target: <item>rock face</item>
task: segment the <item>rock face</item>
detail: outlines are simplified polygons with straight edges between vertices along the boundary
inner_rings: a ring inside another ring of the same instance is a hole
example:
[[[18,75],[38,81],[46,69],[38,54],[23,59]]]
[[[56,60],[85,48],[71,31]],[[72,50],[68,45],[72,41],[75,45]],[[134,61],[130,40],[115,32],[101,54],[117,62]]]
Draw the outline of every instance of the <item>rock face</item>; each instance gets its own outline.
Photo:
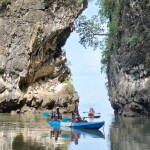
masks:
[[[16,0],[0,0],[0,73],[0,112],[10,112],[13,110],[20,112],[33,111],[33,112],[44,109],[51,109],[55,106],[58,106],[62,107],[64,111],[71,111],[78,101],[79,98],[73,87],[70,83],[62,83],[70,74],[70,70],[65,64],[67,60],[65,53],[62,49],[67,39],[74,28],[74,21],[87,5],[87,1],[85,0],[82,3],[75,0],[64,1],[64,0]]]
[[[109,95],[111,104],[114,109],[116,113],[126,116],[150,116],[150,3],[148,0],[140,1],[129,0],[127,1],[122,1],[122,6],[120,14],[120,24],[118,32],[116,35],[118,38],[118,45],[112,47],[109,63],[108,70]]]

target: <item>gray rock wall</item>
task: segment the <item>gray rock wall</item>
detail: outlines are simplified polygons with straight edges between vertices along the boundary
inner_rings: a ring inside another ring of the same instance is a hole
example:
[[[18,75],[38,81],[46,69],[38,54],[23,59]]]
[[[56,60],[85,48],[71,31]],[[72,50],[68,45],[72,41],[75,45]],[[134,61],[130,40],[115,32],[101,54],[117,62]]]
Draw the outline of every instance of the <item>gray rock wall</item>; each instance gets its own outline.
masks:
[[[150,112],[150,54],[150,47],[149,49],[150,43],[150,4],[148,0],[140,1],[129,0],[127,1],[123,1],[122,8],[120,14],[120,24],[118,32],[116,35],[118,38],[118,45],[112,47],[108,69],[109,93],[110,100],[111,104],[114,109],[116,113],[126,116],[149,116]]]
[[[75,106],[75,104],[79,99],[75,91],[68,93],[63,89],[69,86],[66,84],[62,83],[69,74],[70,76],[70,70],[65,64],[67,60],[66,57],[65,52],[61,49],[64,45],[67,39],[74,28],[74,22],[78,15],[84,10],[87,5],[86,0],[82,4],[77,2],[74,0],[65,1],[63,0],[53,0],[49,1],[45,0],[6,0],[8,1],[1,0],[0,3],[0,72],[0,112],[10,112],[14,110],[18,112],[24,112],[29,110],[34,111],[42,109],[48,109],[52,108],[57,105],[59,105],[64,108],[68,111],[70,111],[68,104]],[[67,94],[66,98],[62,100],[61,96],[54,98],[54,95],[59,91],[60,92],[62,88],[62,95],[66,95]],[[67,105],[63,105],[67,103]]]

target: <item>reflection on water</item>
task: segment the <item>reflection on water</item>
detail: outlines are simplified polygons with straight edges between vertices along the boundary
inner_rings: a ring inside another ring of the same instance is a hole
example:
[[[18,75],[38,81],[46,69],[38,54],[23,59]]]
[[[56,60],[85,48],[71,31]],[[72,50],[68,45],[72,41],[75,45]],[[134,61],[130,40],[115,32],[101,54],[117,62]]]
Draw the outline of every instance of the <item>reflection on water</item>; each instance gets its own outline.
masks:
[[[52,127],[51,134],[51,138],[54,137],[55,141],[58,141],[58,138],[68,139],[69,143],[70,141],[74,141],[75,145],[78,145],[78,142],[81,136],[83,136],[85,138],[89,137],[92,138],[105,138],[104,134],[99,130],[83,129],[78,128],[62,127],[58,128],[58,126],[50,126]]]
[[[99,130],[79,129],[75,129],[67,127],[64,127],[60,129],[50,127],[47,120],[40,115],[29,115],[31,116],[23,115],[19,115],[13,116],[9,114],[0,114],[0,150],[92,150],[100,150],[98,149],[107,150],[149,150],[150,146],[149,142],[150,140],[150,130],[149,128],[150,124],[150,120],[145,118],[127,118],[117,117],[113,118],[113,120],[109,122],[108,120],[112,119],[112,116],[109,118],[105,117],[105,121],[106,125],[105,125],[104,129]],[[106,131],[104,135],[104,130]]]
[[[70,143],[73,142],[78,145],[79,140],[83,138],[89,137],[94,138],[104,138],[104,136],[101,132],[101,131],[94,132],[90,130],[80,130],[68,128],[55,129],[50,127],[47,120],[40,115],[28,115],[30,116],[24,115],[13,115],[15,116],[8,114],[0,114],[0,150],[57,150],[67,150]]]
[[[150,120],[147,118],[132,118],[116,117],[112,124],[110,131],[110,132],[111,150],[149,150],[150,148],[150,142],[149,144],[150,138],[150,127],[149,129],[150,124]]]
[[[9,114],[0,114],[0,150],[46,150],[50,149],[51,150],[55,149],[55,146],[52,141],[51,143],[50,136],[50,129],[48,125],[45,120],[38,115],[28,115],[30,116],[24,115],[17,115],[13,116]],[[42,135],[46,135],[46,137],[44,136]]]
[[[12,145],[12,149],[15,150],[25,150],[29,149],[34,150],[39,150],[37,149],[44,150],[44,148],[45,150],[44,145],[43,146],[39,143],[34,141],[35,140],[31,140],[33,139],[31,138],[25,140],[23,135],[21,134],[19,135],[17,135],[14,139]]]

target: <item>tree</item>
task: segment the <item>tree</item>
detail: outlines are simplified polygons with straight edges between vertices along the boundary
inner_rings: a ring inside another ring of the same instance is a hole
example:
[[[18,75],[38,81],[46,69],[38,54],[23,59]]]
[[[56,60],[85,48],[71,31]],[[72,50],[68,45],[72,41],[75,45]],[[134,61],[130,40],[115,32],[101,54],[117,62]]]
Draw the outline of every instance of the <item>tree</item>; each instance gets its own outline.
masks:
[[[101,66],[102,71],[107,71],[107,68],[109,60],[110,54],[110,50],[112,49],[113,45],[117,45],[118,41],[116,34],[118,30],[119,24],[119,17],[121,9],[122,4],[122,0],[118,2],[119,1],[111,0],[97,0],[96,4],[99,8],[97,15],[95,15],[89,19],[85,16],[80,16],[76,23],[76,32],[79,33],[80,41],[78,42],[86,48],[90,46],[91,48],[92,46],[94,50],[98,48],[102,50],[102,57],[101,61],[102,67]]]
[[[95,16],[91,16],[93,17],[89,19],[88,20],[86,16],[80,16],[77,21],[76,24],[76,32],[79,33],[80,41],[78,42],[86,48],[89,47],[89,46],[94,48],[94,50],[101,47],[102,46],[103,46],[101,39],[100,41],[100,36],[105,36],[109,34],[105,33],[104,34],[105,30],[104,27],[102,23],[102,20],[100,20],[99,16],[93,15]]]

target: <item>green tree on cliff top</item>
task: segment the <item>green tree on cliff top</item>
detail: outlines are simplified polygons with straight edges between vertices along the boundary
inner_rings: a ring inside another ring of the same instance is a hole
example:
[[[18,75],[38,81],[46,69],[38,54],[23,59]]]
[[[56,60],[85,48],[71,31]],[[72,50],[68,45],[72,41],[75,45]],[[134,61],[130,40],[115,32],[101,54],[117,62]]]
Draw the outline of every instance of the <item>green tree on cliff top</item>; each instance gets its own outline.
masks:
[[[102,50],[102,57],[101,61],[102,67],[102,71],[106,71],[107,69],[108,62],[109,60],[110,50],[113,44],[115,44],[116,40],[115,39],[115,35],[117,31],[119,24],[119,14],[121,7],[121,3],[118,3],[114,0],[97,0],[96,4],[99,9],[98,13],[89,19],[85,16],[80,16],[76,23],[76,32],[79,33],[80,41],[78,42],[86,48],[91,46],[94,50],[98,48]],[[104,45],[105,43],[105,47]]]

